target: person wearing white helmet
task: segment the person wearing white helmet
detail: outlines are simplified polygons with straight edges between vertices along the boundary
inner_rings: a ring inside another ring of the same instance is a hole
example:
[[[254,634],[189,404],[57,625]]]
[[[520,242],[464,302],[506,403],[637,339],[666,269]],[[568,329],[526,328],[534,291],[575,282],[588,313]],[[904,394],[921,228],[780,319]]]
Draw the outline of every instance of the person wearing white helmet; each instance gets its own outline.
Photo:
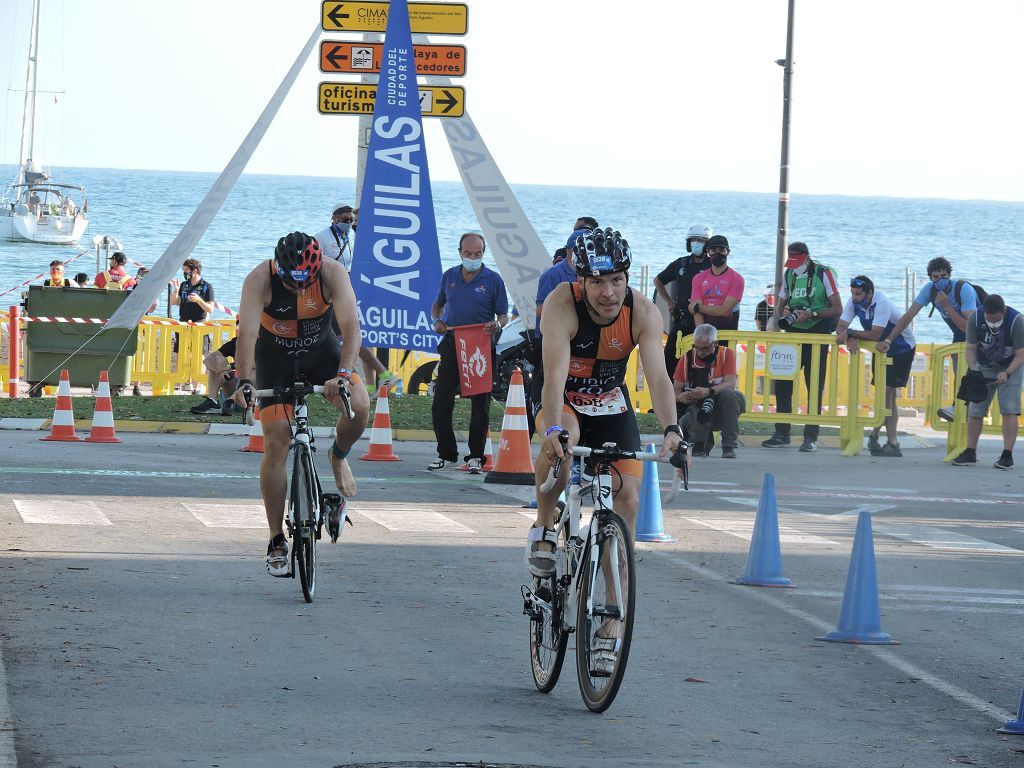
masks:
[[[657,275],[654,282],[656,292],[665,303],[671,316],[671,322],[664,354],[667,372],[672,377],[678,364],[679,356],[677,349],[680,338],[692,333],[695,327],[694,319],[688,308],[693,277],[709,267],[710,263],[704,253],[704,246],[714,233],[707,225],[694,225],[688,230],[685,242],[687,254],[676,259]]]

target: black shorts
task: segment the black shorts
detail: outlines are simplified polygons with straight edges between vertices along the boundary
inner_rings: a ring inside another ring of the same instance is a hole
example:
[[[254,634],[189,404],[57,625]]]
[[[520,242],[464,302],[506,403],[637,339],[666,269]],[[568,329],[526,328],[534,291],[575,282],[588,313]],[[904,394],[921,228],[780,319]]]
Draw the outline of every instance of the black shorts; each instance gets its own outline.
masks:
[[[897,389],[905,387],[909,381],[911,369],[915,357],[916,346],[907,351],[894,355],[890,355],[892,361],[886,368],[886,386],[892,388]],[[872,372],[872,385],[875,383],[874,378],[874,372]]]
[[[615,443],[623,451],[641,451],[642,447],[635,411],[631,403],[628,390],[624,385],[620,388],[628,409],[621,413],[596,416],[581,414],[569,404],[568,396],[564,400],[563,409],[573,415],[579,424],[580,434],[578,445],[597,449],[607,442]],[[638,477],[642,475],[642,462],[631,460],[624,460],[614,463],[618,470]]]
[[[275,349],[257,340],[254,358],[257,389],[283,388],[299,381],[306,381],[313,385],[321,385],[337,376],[340,361],[341,343],[337,337],[332,335],[320,346],[297,355],[292,355]],[[276,397],[261,398],[259,403],[261,410],[281,403],[281,399]]]

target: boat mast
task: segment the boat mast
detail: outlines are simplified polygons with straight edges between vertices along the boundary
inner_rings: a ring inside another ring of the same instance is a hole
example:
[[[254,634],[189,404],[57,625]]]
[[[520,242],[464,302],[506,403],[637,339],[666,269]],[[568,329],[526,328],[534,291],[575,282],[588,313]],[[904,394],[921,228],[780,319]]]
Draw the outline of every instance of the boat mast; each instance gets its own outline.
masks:
[[[34,16],[34,37],[31,54],[32,85],[31,92],[31,111],[28,154],[26,159],[30,162],[34,160],[34,143],[36,112],[39,45],[39,24],[41,0],[34,0],[33,6]]]
[[[34,126],[35,122],[37,81],[35,64],[38,56],[38,42],[39,6],[40,0],[33,0],[32,13],[32,20],[29,37],[30,41],[26,67],[25,93],[24,100],[22,125],[19,150],[18,183],[24,182],[24,172],[26,161],[32,159],[34,148]],[[27,157],[25,150],[27,134],[29,140]]]

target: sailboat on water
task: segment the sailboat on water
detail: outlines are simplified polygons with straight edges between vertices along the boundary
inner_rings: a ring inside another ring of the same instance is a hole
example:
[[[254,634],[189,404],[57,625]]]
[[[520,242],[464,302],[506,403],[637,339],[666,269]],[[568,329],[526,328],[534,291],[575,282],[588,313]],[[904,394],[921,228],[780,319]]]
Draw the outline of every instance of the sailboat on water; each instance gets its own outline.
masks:
[[[17,174],[0,199],[0,239],[51,244],[71,244],[77,242],[88,227],[88,201],[84,187],[54,181],[34,158],[39,46],[39,25],[41,0],[33,0],[30,40],[26,74],[25,98]]]

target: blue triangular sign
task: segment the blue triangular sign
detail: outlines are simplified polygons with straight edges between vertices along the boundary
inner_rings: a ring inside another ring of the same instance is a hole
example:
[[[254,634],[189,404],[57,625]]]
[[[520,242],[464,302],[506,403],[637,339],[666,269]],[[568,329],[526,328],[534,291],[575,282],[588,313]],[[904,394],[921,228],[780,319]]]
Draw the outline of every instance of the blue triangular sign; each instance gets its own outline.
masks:
[[[359,222],[351,274],[358,301],[363,345],[436,352],[439,339],[430,322],[430,307],[439,289],[442,274],[420,107],[407,1],[393,0],[389,6],[385,39],[360,205]]]

